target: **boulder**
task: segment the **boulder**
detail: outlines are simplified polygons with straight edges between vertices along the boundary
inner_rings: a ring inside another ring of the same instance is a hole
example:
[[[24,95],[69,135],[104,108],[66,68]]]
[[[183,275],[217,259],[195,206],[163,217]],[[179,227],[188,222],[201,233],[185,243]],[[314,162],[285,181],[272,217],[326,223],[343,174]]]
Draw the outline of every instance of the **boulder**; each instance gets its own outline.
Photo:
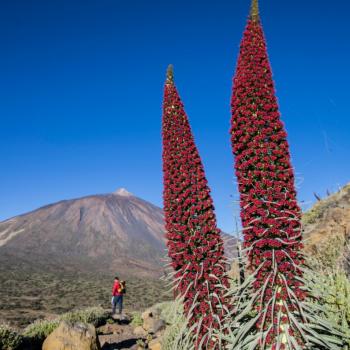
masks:
[[[149,319],[144,321],[143,328],[149,332],[147,333],[154,334],[155,334],[165,329],[166,325],[165,321],[161,319]]]
[[[160,318],[161,314],[161,310],[155,307],[151,307],[143,312],[141,316],[143,320],[150,318]]]
[[[153,307],[148,309],[144,312],[143,312],[141,316],[143,320],[143,325],[142,327],[149,333],[154,334],[164,329],[166,325],[164,320],[161,319],[161,311],[157,308]]]
[[[156,340],[152,340],[148,345],[148,348],[151,350],[161,350],[161,344],[159,340],[155,339]]]
[[[134,335],[138,337],[143,338],[147,336],[147,332],[145,330],[142,326],[140,326],[136,327],[133,331]]]
[[[130,318],[131,319],[129,315],[123,314],[113,314],[111,317],[114,321],[123,322],[127,323],[130,322]]]
[[[94,326],[89,324],[77,323],[72,324],[63,320],[59,325],[45,340],[43,344],[42,350],[100,350],[100,345],[96,334],[96,330]]]

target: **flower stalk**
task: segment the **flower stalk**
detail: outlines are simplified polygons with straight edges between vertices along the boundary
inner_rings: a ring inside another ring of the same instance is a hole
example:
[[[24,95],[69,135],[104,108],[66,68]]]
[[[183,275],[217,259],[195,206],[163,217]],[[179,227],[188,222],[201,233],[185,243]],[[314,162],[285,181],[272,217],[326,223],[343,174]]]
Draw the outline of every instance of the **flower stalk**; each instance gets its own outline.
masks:
[[[280,349],[286,348],[289,337],[301,347],[305,345],[300,330],[291,316],[302,322],[298,304],[307,298],[301,282],[304,260],[302,255],[301,212],[297,202],[293,169],[291,165],[287,135],[280,117],[265,40],[259,14],[258,0],[253,0],[247,25],[242,39],[237,67],[233,82],[231,132],[232,147],[235,160],[235,171],[239,185],[241,212],[244,240],[244,247],[248,252],[249,265],[248,269],[253,273],[257,272],[253,284],[253,290],[261,292],[254,302],[253,307],[258,316],[255,327],[261,335],[258,343],[261,349],[276,349],[278,343]]]
[[[173,68],[169,65],[164,91],[162,131],[163,137],[163,160],[164,190],[163,194],[168,254],[171,260],[171,264],[175,272],[176,291],[179,296],[183,297],[185,317],[189,319],[189,326],[192,330],[196,349],[219,349],[220,345],[212,335],[214,330],[220,328],[220,323],[225,312],[224,286],[228,286],[226,275],[226,263],[222,238],[217,226],[213,203],[201,160],[195,143],[187,116],[174,82]]]

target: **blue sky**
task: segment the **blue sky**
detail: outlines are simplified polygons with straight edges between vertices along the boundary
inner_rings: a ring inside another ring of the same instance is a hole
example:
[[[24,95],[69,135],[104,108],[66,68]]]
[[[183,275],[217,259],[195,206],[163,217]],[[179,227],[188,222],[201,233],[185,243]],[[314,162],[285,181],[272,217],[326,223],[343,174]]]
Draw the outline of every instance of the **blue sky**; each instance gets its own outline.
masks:
[[[0,154],[1,160],[0,183],[0,220],[25,212],[55,201],[97,193],[107,193],[123,186],[135,194],[158,205],[162,204],[161,135],[161,106],[165,71],[169,62],[174,64],[176,82],[186,108],[205,167],[217,211],[219,226],[228,232],[232,231],[237,210],[235,203],[237,196],[229,136],[231,81],[236,64],[239,45],[249,9],[249,0],[230,1],[226,0],[129,1],[109,0],[12,0],[0,2],[0,82]],[[296,169],[300,200],[306,209],[314,200],[313,192],[323,195],[350,181],[349,149],[350,103],[350,28],[348,24],[349,2],[344,0],[329,2],[297,0],[292,1],[260,0],[261,12],[281,110],[290,141],[293,165]]]

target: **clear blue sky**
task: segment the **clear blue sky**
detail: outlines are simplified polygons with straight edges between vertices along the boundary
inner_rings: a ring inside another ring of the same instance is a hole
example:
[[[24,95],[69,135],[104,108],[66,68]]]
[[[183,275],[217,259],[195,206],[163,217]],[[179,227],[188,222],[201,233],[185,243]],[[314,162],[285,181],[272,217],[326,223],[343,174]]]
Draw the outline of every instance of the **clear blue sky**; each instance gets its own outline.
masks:
[[[168,63],[175,64],[175,78],[187,111],[205,167],[217,211],[219,226],[229,233],[233,228],[234,202],[237,198],[229,136],[231,81],[236,64],[239,45],[249,9],[249,0],[179,0],[175,1],[133,0],[13,0],[0,2],[0,116],[1,120],[0,137],[0,220],[25,212],[55,201],[97,193],[107,193],[123,186],[135,194],[158,205],[162,204],[161,141],[161,108],[164,77]],[[297,173],[300,199],[306,207],[314,201],[313,192],[323,195],[350,181],[350,114],[350,49],[349,2],[345,0],[322,1],[316,0],[259,0],[282,115],[288,132],[294,166]]]

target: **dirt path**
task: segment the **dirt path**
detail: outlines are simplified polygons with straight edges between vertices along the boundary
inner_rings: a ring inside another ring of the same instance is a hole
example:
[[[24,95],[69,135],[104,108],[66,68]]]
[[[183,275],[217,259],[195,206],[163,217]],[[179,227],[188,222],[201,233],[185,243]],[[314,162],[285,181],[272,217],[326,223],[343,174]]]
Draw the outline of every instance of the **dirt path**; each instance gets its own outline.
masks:
[[[138,347],[137,342],[138,338],[133,333],[133,328],[130,324],[129,318],[127,317],[123,320],[117,320],[112,324],[107,324],[98,328],[97,330],[99,335],[98,336],[101,346],[101,350],[109,350],[124,349],[137,350]]]

